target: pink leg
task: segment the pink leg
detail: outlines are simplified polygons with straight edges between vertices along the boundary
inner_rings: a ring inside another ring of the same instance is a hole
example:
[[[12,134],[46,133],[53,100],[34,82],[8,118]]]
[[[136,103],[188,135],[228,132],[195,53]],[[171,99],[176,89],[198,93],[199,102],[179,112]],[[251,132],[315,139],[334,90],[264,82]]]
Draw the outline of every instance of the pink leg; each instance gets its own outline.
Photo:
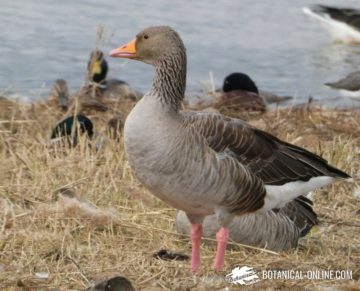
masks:
[[[191,224],[191,235],[192,247],[191,266],[191,270],[194,272],[198,271],[200,267],[201,263],[200,262],[200,245],[201,239],[203,232],[202,225],[200,224]]]
[[[217,248],[216,255],[213,267],[216,271],[220,271],[223,267],[224,265],[224,261],[225,253],[229,235],[229,231],[227,228],[221,227],[219,231],[218,231],[216,235],[217,243]]]

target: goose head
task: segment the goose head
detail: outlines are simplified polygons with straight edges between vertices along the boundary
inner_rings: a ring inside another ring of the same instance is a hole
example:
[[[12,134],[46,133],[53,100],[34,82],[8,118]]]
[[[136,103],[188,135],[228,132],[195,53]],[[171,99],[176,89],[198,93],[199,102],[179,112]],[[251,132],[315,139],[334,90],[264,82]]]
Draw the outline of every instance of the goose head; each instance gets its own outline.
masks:
[[[175,55],[182,51],[185,52],[185,47],[178,33],[168,26],[154,26],[145,29],[137,34],[135,39],[124,45],[111,51],[109,56],[133,59],[152,65],[156,66],[157,63],[170,55]]]
[[[133,59],[155,66],[155,74],[152,88],[149,93],[152,99],[158,101],[168,109],[172,111],[178,112],[181,107],[181,103],[184,98],[186,83],[186,49],[178,33],[168,26],[153,26],[145,29],[137,34],[136,38],[124,45],[110,52],[110,56]]]

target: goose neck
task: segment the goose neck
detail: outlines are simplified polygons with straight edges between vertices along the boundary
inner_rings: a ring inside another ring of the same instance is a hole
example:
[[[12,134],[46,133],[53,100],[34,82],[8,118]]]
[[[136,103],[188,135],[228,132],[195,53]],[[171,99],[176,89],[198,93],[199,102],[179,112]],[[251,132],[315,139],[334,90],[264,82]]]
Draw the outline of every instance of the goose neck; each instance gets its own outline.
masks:
[[[186,55],[184,51],[180,53],[175,53],[167,55],[158,60],[155,66],[155,75],[152,90],[153,95],[157,97],[162,104],[176,111],[178,111],[181,107],[181,103],[184,98],[185,91],[186,85]]]

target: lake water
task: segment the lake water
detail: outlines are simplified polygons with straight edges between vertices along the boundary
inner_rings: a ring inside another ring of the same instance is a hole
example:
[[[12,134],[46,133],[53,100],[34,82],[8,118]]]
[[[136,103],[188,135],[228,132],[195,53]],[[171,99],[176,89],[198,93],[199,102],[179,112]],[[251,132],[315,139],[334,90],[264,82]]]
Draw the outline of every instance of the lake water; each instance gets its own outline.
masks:
[[[87,61],[90,53],[96,46],[96,33],[99,23],[105,28],[106,36],[100,47],[106,52],[130,40],[142,29],[151,25],[170,25],[180,33],[187,47],[188,57],[188,93],[196,92],[208,81],[212,72],[216,86],[221,86],[223,78],[228,74],[235,71],[246,72],[254,79],[260,88],[285,95],[296,95],[299,101],[304,101],[311,95],[319,99],[337,97],[338,93],[324,86],[323,82],[336,80],[350,72],[359,69],[360,53],[360,46],[352,45],[334,44],[324,29],[317,23],[302,13],[301,7],[312,4],[314,0],[278,0],[274,1],[262,0],[175,1],[155,0],[128,1],[110,0],[106,1],[92,0],[71,1],[67,0],[1,0],[0,19],[0,95],[20,95],[23,99],[32,100],[45,98],[53,81],[58,78],[65,78],[73,92],[83,84]],[[151,86],[153,70],[150,66],[137,62],[108,58],[110,69],[109,76],[125,80],[138,89],[145,91]],[[321,3],[360,8],[359,0],[340,1],[330,0],[316,0],[315,3]],[[341,105],[350,104],[342,98],[336,104]]]

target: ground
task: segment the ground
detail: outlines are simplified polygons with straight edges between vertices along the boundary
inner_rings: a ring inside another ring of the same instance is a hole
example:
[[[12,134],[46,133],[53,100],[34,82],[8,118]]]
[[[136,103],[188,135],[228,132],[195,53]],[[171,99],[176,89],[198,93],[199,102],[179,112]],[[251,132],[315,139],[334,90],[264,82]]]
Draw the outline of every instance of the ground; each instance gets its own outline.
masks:
[[[360,111],[355,109],[341,110],[327,110],[316,108],[273,109],[263,114],[246,114],[242,116],[253,124],[282,138],[319,154],[354,177],[354,183],[341,182],[317,191],[314,195],[314,208],[322,222],[304,238],[297,249],[281,253],[234,244],[226,255],[226,264],[223,272],[215,273],[211,268],[215,250],[213,245],[203,244],[201,250],[203,266],[200,273],[195,275],[189,272],[188,261],[164,261],[153,258],[152,254],[161,249],[190,254],[190,245],[188,237],[177,234],[174,227],[174,210],[150,194],[135,178],[125,160],[122,141],[106,138],[106,121],[111,115],[90,113],[89,117],[95,122],[96,140],[107,140],[100,149],[96,151],[95,141],[90,148],[83,138],[75,149],[68,149],[60,145],[48,145],[51,129],[62,116],[60,112],[42,105],[32,106],[1,100],[0,109],[0,232],[0,290],[81,290],[96,282],[119,274],[128,278],[137,290],[237,290],[239,286],[225,282],[224,277],[236,267],[249,266],[260,272],[267,269],[298,270],[351,270],[353,280],[262,280],[245,288],[253,290],[358,290],[360,275],[360,186]],[[237,112],[224,112],[237,117]]]

